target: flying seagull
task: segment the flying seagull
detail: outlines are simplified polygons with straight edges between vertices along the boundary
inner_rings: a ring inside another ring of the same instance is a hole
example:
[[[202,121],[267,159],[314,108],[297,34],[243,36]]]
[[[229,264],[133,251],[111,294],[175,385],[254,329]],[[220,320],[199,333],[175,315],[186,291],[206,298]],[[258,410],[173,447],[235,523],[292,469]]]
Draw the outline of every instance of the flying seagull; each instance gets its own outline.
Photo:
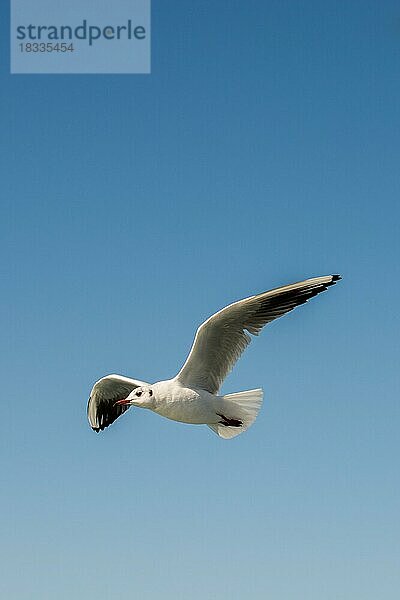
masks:
[[[207,319],[197,330],[190,353],[179,373],[172,379],[151,384],[114,374],[106,376],[95,383],[91,392],[87,408],[89,423],[94,431],[104,430],[131,406],[149,409],[166,418],[180,422],[194,424],[205,424],[220,437],[226,439],[232,438],[247,430],[254,422],[262,405],[263,389],[256,389],[220,396],[219,390],[224,380],[251,340],[250,334],[258,335],[264,325],[287,313],[333,285],[340,279],[340,275],[329,275],[310,279],[274,289],[236,302],[227,306]]]

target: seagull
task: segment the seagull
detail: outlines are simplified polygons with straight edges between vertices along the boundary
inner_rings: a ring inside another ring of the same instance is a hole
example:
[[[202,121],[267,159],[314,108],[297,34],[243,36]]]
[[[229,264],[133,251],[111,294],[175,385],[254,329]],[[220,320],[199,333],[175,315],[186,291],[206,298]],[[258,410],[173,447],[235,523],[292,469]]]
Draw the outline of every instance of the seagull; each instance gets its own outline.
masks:
[[[256,389],[225,395],[218,395],[222,383],[252,339],[251,335],[257,336],[265,325],[287,313],[327,289],[341,279],[340,275],[330,275],[314,278],[270,290],[232,303],[210,317],[198,328],[189,354],[182,368],[174,378],[152,384],[115,374],[107,375],[96,382],[91,390],[87,410],[89,423],[94,431],[101,432],[132,406],[148,409],[166,418],[183,423],[206,425],[221,438],[230,439],[247,430],[255,421],[263,401],[263,389]]]

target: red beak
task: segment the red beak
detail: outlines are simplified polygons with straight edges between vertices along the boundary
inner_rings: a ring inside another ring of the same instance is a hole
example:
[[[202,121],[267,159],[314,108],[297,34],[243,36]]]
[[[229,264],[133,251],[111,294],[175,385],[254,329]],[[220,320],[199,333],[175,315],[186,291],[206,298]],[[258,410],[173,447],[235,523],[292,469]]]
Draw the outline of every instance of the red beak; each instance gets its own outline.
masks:
[[[114,403],[114,407],[116,405],[126,405],[130,403],[130,401],[126,398],[127,399],[123,399],[118,401]]]

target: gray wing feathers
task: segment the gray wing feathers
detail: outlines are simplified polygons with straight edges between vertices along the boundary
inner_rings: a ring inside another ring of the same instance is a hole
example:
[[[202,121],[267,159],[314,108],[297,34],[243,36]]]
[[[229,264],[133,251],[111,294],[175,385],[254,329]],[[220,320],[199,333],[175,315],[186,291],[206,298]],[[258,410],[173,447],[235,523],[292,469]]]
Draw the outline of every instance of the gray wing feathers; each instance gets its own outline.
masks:
[[[268,291],[236,302],[226,307],[212,316],[201,325],[197,331],[190,353],[177,378],[182,384],[207,390],[216,395],[223,381],[251,340],[250,334],[258,335],[263,326],[299,306],[337,282],[341,277],[337,275],[330,275],[307,280]]]
[[[115,402],[123,399],[127,397],[134,388],[144,385],[148,385],[143,382],[118,375],[113,374],[104,377],[95,383],[90,394],[87,410],[88,418],[91,428],[97,432],[103,430],[116,420],[119,416],[129,409],[129,406],[115,406]]]

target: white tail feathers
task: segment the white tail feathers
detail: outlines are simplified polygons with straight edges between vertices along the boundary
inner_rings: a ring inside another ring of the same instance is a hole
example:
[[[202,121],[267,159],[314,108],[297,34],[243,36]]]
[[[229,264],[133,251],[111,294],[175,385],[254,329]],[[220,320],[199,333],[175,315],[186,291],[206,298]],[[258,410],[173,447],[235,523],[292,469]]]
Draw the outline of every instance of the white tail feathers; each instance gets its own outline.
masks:
[[[226,395],[222,397],[220,407],[215,410],[218,410],[217,414],[220,418],[219,422],[208,425],[218,436],[227,439],[235,437],[248,429],[254,422],[257,417],[259,411],[263,400],[263,389],[255,389]]]

